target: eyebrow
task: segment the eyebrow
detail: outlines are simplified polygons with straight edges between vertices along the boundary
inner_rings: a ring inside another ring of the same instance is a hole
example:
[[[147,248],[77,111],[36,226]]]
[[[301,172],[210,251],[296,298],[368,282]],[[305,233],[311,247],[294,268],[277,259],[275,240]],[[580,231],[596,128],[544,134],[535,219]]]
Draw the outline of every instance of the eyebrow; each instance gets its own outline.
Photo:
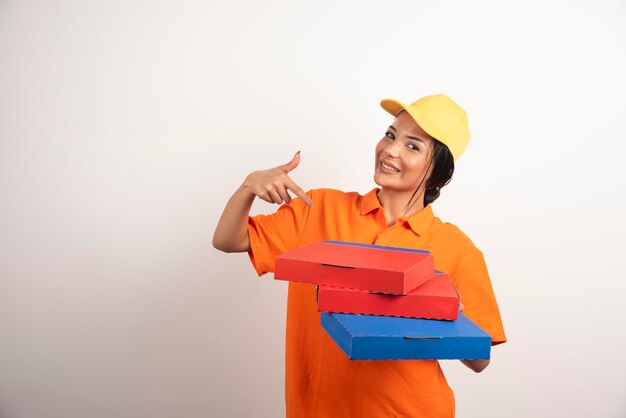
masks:
[[[407,138],[418,141],[425,145],[426,147],[427,143],[426,140],[418,137],[414,136],[407,135]],[[390,125],[389,128],[390,129],[397,133],[397,132],[396,128],[392,125]]]

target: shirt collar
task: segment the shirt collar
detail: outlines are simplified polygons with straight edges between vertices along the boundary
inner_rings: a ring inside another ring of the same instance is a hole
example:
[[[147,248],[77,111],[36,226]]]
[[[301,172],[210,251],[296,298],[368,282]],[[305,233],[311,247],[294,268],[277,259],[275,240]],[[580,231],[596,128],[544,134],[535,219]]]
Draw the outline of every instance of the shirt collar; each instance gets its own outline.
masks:
[[[421,210],[407,218],[406,221],[414,232],[419,235],[424,235],[427,231],[434,219],[434,214],[431,205],[429,204]]]
[[[408,224],[413,231],[414,232],[419,235],[424,235],[434,219],[434,214],[431,205],[427,205],[425,208],[407,218],[400,217],[399,220]],[[361,203],[360,212],[362,216],[382,207],[381,206],[377,196],[378,188],[373,189],[361,198]]]
[[[361,201],[361,205],[360,212],[362,216],[372,211],[381,207],[380,203],[377,197],[378,188],[375,188],[362,197]]]

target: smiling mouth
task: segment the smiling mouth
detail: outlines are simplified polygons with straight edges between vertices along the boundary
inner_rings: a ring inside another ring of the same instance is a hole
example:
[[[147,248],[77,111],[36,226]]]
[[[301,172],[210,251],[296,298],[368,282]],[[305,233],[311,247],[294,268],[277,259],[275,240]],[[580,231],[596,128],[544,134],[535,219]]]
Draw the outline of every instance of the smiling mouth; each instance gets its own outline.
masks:
[[[381,168],[383,168],[385,171],[397,173],[401,171],[393,166],[386,164],[382,159],[379,164]]]

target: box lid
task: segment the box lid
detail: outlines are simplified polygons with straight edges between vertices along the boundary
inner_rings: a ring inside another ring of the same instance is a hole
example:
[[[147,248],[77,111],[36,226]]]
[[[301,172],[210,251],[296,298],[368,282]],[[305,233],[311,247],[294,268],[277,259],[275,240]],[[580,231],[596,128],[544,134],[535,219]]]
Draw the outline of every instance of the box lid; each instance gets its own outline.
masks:
[[[406,294],[429,279],[434,271],[434,259],[429,251],[336,241],[324,241],[303,246],[276,257],[275,279],[303,282],[349,288],[353,288],[395,294]]]
[[[321,315],[322,326],[338,345],[351,359],[372,360],[399,359],[485,359],[489,358],[492,337],[461,313],[456,321],[450,321],[349,314],[336,314],[324,312]]]
[[[347,289],[320,285],[318,293],[318,310],[329,312],[361,314],[447,320],[456,320],[458,316],[459,298],[456,288],[447,274],[437,271],[431,279],[405,295],[394,295],[357,289]]]

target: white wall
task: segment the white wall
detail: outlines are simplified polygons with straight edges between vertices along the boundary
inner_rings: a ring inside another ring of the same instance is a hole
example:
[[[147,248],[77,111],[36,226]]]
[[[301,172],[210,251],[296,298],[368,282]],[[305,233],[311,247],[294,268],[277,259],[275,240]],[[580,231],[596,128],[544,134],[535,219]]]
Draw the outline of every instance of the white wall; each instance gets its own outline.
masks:
[[[458,417],[623,417],[626,411],[622,377],[626,371],[623,314],[624,294],[625,182],[626,4],[622,1],[394,1],[106,1],[1,1],[0,17],[0,414],[3,418],[110,417],[282,417],[285,284],[256,276],[244,255],[225,255],[211,248],[210,238],[224,203],[248,172],[281,164],[302,149],[302,163],[292,176],[304,188],[329,187],[366,192],[372,188],[373,147],[391,118],[377,106],[383,96],[410,101],[427,94],[445,91],[469,112],[473,141],[458,165],[454,180],[434,207],[439,216],[462,227],[485,252],[510,342],[494,348],[492,366],[478,376],[456,362],[445,362],[448,379],[456,393]],[[260,202],[254,212],[274,210]]]

